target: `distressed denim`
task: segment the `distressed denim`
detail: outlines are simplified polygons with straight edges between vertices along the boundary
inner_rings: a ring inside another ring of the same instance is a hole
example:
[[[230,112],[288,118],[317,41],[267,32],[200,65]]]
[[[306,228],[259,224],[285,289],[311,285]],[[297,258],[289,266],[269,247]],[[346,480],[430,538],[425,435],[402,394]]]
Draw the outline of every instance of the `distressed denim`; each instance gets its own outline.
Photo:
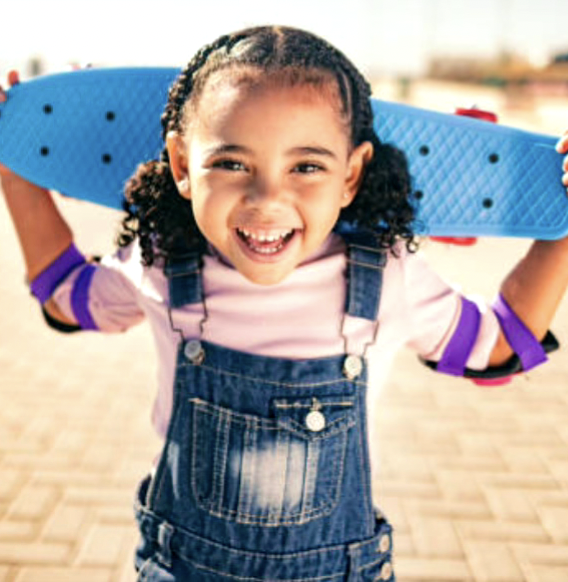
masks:
[[[136,513],[142,538],[135,557],[139,582],[194,581],[211,582],[248,581],[394,581],[391,563],[392,535],[390,524],[372,506],[365,403],[367,372],[364,358],[348,354],[308,360],[292,360],[252,355],[194,339],[182,339],[178,350],[173,411],[163,451],[154,476],[143,481],[137,494]],[[377,316],[385,254],[359,239],[349,249],[347,313],[370,319]],[[189,256],[167,266],[173,310],[185,304],[202,300],[198,257]]]

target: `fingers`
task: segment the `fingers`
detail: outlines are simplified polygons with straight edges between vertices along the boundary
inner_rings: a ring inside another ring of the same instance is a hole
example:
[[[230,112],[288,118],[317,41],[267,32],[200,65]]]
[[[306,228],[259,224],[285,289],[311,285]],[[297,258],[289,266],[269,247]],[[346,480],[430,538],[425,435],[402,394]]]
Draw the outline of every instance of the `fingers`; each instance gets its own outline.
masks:
[[[556,150],[561,154],[568,154],[568,131],[566,131],[556,144]],[[568,155],[565,155],[562,166],[563,172],[562,181],[563,185],[567,187],[568,191]]]
[[[563,154],[568,153],[568,131],[566,131],[560,138],[556,145],[556,149],[559,153]]]

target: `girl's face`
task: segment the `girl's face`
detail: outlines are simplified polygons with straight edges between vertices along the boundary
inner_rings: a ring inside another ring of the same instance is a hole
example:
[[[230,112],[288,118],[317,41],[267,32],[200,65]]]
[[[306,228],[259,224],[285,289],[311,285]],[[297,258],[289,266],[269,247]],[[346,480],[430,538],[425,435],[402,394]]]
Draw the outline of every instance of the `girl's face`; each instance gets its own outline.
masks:
[[[180,193],[191,200],[195,219],[203,235],[238,271],[254,283],[268,285],[279,283],[322,244],[336,224],[340,211],[354,200],[366,161],[372,156],[372,145],[367,142],[352,150],[336,97],[328,90],[318,92],[312,87],[277,88],[269,86],[252,88],[228,81],[214,84],[214,89],[206,87],[193,116],[186,137],[170,134],[167,142],[173,174],[176,182],[186,179],[187,187],[180,187]]]

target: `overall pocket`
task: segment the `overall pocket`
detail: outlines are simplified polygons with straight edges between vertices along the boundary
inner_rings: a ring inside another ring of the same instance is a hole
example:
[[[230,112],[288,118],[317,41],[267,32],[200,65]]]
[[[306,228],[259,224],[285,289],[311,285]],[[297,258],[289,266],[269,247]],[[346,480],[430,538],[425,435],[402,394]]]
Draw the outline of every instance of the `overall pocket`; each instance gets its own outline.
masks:
[[[269,418],[239,412],[197,399],[192,399],[193,414],[190,477],[193,494],[198,505],[209,513],[238,523],[269,526],[300,524],[328,514],[336,507],[341,490],[349,430],[356,423],[353,398],[332,397],[275,399],[272,403],[273,416]]]

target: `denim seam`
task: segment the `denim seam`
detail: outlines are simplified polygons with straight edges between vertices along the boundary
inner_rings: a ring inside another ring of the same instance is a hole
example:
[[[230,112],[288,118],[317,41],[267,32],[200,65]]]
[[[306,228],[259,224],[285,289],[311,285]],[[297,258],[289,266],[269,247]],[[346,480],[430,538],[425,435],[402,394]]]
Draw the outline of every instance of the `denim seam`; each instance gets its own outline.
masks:
[[[358,432],[359,444],[357,448],[357,456],[358,456],[361,469],[361,474],[366,477],[366,482],[370,483],[370,464],[368,448],[368,425],[366,420],[363,422],[365,430],[364,431],[362,426]],[[364,503],[366,507],[372,507],[371,499],[369,498],[370,488],[366,486],[362,487],[364,499]],[[365,406],[366,400],[366,390],[362,391],[361,398],[363,401],[363,407]],[[363,408],[362,414],[365,414],[365,408]],[[363,453],[367,450],[367,454]]]
[[[303,403],[295,403],[291,404],[285,403],[281,403],[275,400],[274,404],[276,408],[287,409],[294,409],[305,408],[312,409],[314,405],[311,403],[301,404]],[[347,401],[335,402],[331,401],[325,402],[318,401],[318,404],[323,408],[328,408],[337,406],[346,407],[353,407],[355,402],[351,401]]]
[[[347,260],[348,264],[363,267],[371,270],[378,271],[382,271],[384,270],[384,266],[365,262],[359,259],[349,259]]]
[[[366,386],[366,381],[354,380],[349,381],[345,378],[339,378],[327,381],[323,381],[311,383],[287,383],[268,380],[270,379],[265,378],[245,376],[234,372],[229,372],[203,364],[196,365],[190,362],[185,363],[181,363],[179,367],[196,367],[207,370],[221,376],[228,376],[242,379],[248,381],[288,388],[303,388],[318,387],[336,385],[344,383],[350,383],[361,386]],[[263,389],[260,385],[257,389]]]
[[[198,563],[185,557],[180,555],[180,559],[192,565],[197,569],[204,570],[208,572],[221,575],[230,579],[237,580],[244,582],[265,582],[266,578],[246,577],[232,574],[206,566]],[[315,582],[343,578],[343,574],[341,573],[323,576],[319,576],[307,578],[304,577],[300,578],[289,578],[276,580],[273,582]]]
[[[188,401],[195,405],[195,410],[203,414],[206,414],[214,418],[220,415],[227,415],[230,422],[243,426],[247,425],[248,419],[253,419],[256,425],[261,427],[263,430],[278,431],[283,429],[297,435],[301,438],[308,441],[313,441],[322,440],[348,430],[358,423],[352,414],[348,413],[341,417],[327,424],[325,428],[322,432],[312,432],[294,419],[290,418],[287,422],[228,410],[198,398],[192,398]]]
[[[281,554],[262,552],[257,552],[250,550],[244,550],[230,547],[215,541],[203,537],[197,534],[192,533],[184,534],[182,531],[182,535],[188,535],[205,543],[228,553],[237,554],[246,558],[267,558],[270,560],[286,560],[290,558],[308,558],[311,556],[332,551],[340,551],[344,549],[344,544],[337,544],[327,547],[323,547]],[[145,517],[153,521],[164,521],[160,517],[146,507],[136,503],[137,510]],[[373,535],[373,537],[357,544],[359,547],[366,547],[368,544],[375,545],[382,535],[386,535],[386,532]],[[177,552],[178,555],[182,556]]]

